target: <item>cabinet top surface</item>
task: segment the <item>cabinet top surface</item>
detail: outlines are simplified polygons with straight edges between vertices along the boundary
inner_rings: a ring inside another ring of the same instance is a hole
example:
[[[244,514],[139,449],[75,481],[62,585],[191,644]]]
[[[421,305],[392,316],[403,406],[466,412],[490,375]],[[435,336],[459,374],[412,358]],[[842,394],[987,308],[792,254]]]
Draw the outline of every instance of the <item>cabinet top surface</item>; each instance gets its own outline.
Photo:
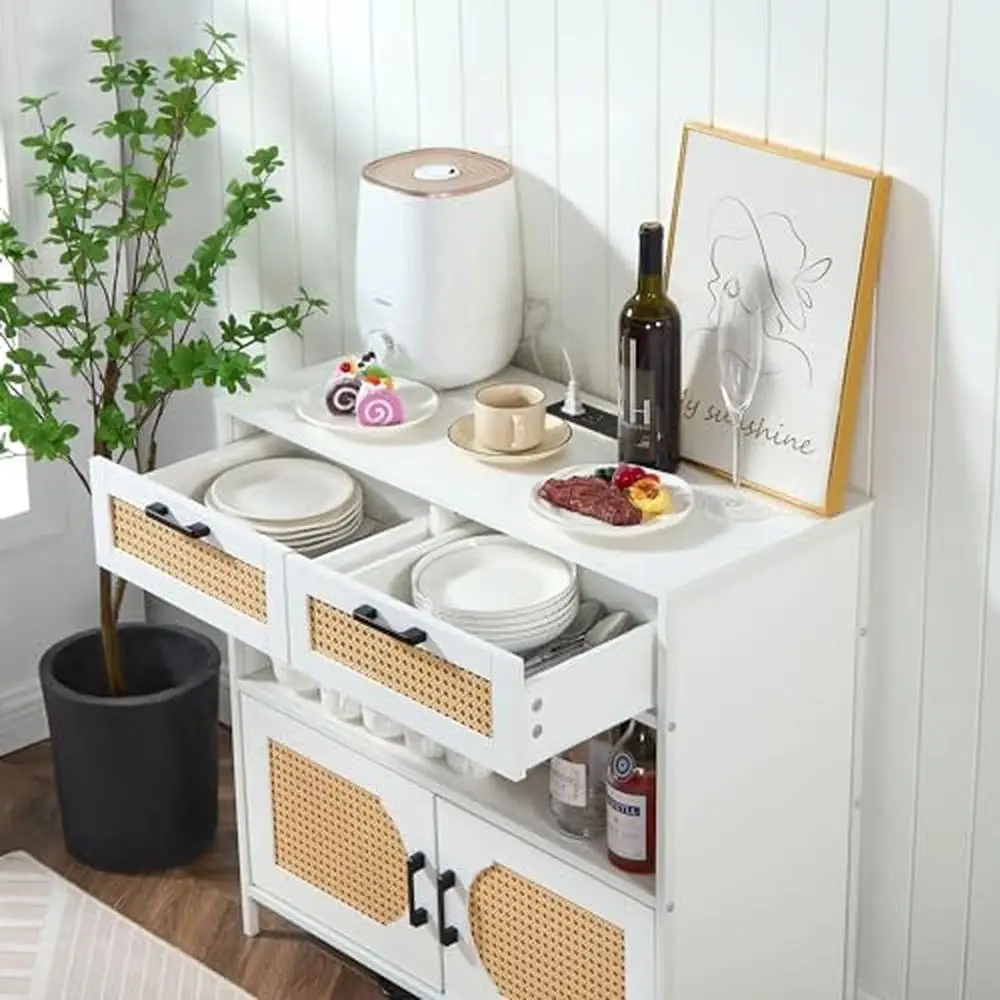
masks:
[[[471,411],[475,386],[441,394],[439,411],[426,423],[375,440],[329,431],[303,421],[295,412],[295,401],[303,391],[323,383],[333,368],[331,361],[257,384],[252,393],[216,397],[221,412],[332,461],[571,561],[651,595],[665,596],[712,577],[754,557],[769,554],[828,528],[831,520],[755,496],[768,510],[763,519],[734,525],[709,515],[708,509],[733,489],[719,479],[688,465],[678,471],[696,490],[696,510],[680,525],[630,540],[593,538],[567,533],[539,517],[528,505],[534,484],[562,468],[586,464],[614,464],[618,455],[615,441],[576,427],[569,445],[556,456],[529,465],[500,467],[483,464],[455,448],[446,437],[452,422]],[[509,369],[489,381],[519,381],[545,389],[548,403],[562,398],[565,387],[518,369]],[[870,504],[863,497],[851,497],[845,517],[866,516]]]

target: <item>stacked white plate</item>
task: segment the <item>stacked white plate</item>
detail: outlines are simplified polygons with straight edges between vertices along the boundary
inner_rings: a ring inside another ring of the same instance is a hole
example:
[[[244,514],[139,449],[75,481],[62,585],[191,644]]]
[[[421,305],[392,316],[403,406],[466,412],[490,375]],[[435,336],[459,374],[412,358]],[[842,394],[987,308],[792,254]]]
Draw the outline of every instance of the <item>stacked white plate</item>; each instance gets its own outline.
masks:
[[[554,556],[500,535],[484,535],[458,540],[435,549],[417,562],[411,572],[412,599],[415,606],[467,632],[512,652],[524,652],[542,645],[562,633],[574,618],[579,602],[576,567]]]
[[[357,536],[361,531],[364,517],[362,492],[357,482],[345,471],[331,464],[311,459],[287,457],[260,460],[229,469],[213,480],[203,500],[209,508],[246,522],[256,530],[306,555],[316,555],[329,550]]]

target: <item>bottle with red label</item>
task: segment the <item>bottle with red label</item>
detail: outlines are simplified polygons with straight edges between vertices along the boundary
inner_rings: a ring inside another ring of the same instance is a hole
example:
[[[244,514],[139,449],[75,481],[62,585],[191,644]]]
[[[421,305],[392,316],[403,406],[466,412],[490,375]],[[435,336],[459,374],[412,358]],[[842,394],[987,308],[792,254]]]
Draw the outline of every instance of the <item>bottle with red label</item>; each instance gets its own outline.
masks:
[[[608,767],[606,795],[608,857],[613,866],[632,873],[646,874],[655,872],[656,853],[656,735],[654,730],[634,720],[613,748]]]

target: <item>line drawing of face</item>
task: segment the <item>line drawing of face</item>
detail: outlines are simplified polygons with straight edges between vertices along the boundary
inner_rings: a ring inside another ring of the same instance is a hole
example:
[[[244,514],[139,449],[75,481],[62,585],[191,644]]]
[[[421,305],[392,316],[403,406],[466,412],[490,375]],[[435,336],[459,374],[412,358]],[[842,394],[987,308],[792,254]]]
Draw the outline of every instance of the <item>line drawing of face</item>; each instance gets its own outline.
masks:
[[[763,376],[790,376],[804,378],[811,388],[814,378],[813,360],[806,345],[800,342],[815,304],[812,287],[822,283],[833,266],[833,258],[826,256],[811,260],[809,248],[789,215],[781,212],[769,212],[757,216],[743,200],[735,196],[725,196],[714,205],[708,224],[710,277],[707,286],[711,301],[708,318],[709,328],[717,328],[726,317],[741,309],[747,315],[760,310],[766,344]]]

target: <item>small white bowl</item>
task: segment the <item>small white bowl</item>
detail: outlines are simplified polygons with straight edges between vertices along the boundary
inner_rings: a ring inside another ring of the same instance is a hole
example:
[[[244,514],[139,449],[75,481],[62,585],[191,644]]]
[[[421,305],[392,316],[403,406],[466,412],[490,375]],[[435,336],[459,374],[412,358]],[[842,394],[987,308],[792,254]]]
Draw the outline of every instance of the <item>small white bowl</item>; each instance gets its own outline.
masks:
[[[491,770],[454,751],[446,750],[445,755],[446,763],[450,770],[457,774],[476,779],[485,779],[493,774]]]
[[[305,697],[315,696],[320,688],[313,678],[278,661],[272,661],[272,668],[278,682],[294,691],[298,694]]]
[[[324,709],[335,718],[345,722],[356,722],[362,719],[362,706],[360,702],[334,689],[324,688],[321,692],[321,703]]]
[[[386,716],[365,707],[362,710],[362,717],[365,728],[374,735],[383,739],[390,740],[398,739],[403,736],[404,727],[400,724]]]
[[[445,751],[443,746],[435,741],[407,727],[404,731],[404,742],[407,748],[416,755],[428,759],[437,759],[443,756]]]

